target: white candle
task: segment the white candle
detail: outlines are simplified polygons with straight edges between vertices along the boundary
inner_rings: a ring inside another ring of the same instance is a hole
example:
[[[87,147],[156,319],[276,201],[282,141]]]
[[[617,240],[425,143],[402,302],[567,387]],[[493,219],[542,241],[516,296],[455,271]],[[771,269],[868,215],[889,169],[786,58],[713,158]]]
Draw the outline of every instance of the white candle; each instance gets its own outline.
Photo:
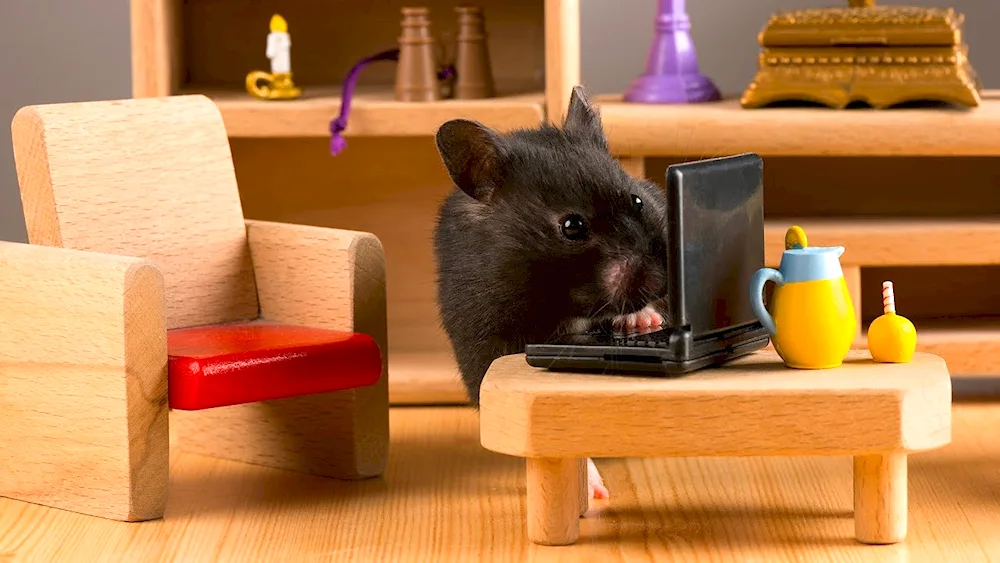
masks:
[[[271,63],[271,74],[290,73],[290,51],[291,41],[289,33],[287,31],[287,24],[281,16],[276,14],[272,18],[270,26],[270,32],[267,37],[266,54]]]

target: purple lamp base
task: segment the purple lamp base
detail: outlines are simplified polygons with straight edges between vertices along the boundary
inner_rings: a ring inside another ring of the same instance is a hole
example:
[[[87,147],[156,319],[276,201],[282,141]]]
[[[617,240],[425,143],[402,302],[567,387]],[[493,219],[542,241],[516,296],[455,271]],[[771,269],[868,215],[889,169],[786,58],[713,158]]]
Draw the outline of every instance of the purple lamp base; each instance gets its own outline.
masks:
[[[719,90],[710,79],[700,74],[674,75],[657,74],[653,75],[645,74],[633,80],[624,96],[626,102],[662,104],[677,103],[695,103],[715,101],[722,99]]]
[[[632,82],[624,96],[626,102],[657,104],[710,102],[722,99],[719,90],[710,79],[700,73],[695,49],[689,32],[691,24],[685,8],[686,0],[659,0],[655,22],[653,40],[649,50],[644,73]]]

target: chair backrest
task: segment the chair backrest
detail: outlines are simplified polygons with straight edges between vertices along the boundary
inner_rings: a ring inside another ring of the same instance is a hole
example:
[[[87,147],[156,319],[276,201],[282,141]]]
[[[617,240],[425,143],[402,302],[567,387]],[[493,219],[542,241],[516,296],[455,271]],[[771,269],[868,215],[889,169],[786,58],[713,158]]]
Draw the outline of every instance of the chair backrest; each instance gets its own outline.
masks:
[[[146,258],[161,267],[165,282],[167,327],[171,329],[254,318],[259,311],[246,231],[227,134],[218,107],[204,95],[26,106],[17,112],[12,123],[13,149],[30,243]]]

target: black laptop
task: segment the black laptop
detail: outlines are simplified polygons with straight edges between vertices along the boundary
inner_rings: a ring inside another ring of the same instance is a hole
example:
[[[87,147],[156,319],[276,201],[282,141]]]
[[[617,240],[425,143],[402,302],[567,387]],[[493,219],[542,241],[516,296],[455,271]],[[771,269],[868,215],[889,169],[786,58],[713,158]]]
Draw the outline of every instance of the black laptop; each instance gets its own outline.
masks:
[[[669,214],[666,227],[668,244],[668,297],[663,326],[653,330],[622,332],[604,330],[560,336],[546,343],[531,343],[526,346],[527,362],[532,366],[564,371],[598,371],[602,373],[640,372],[649,375],[677,375],[723,363],[763,348],[769,343],[768,334],[752,312],[749,296],[750,277],[764,265],[763,195],[762,160],[757,154],[748,153],[673,165],[665,172]]]

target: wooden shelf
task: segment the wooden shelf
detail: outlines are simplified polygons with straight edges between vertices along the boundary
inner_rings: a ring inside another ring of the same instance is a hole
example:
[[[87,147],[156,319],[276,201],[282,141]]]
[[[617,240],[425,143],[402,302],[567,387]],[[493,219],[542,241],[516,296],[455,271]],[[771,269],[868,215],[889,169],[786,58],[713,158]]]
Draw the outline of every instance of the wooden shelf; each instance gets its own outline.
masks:
[[[443,122],[456,118],[473,119],[500,130],[524,127],[536,127],[542,122],[544,114],[544,93],[523,93],[482,100],[444,100],[437,102],[401,102],[394,100],[392,88],[358,87],[352,100],[345,137],[372,136],[432,136]],[[304,88],[303,97],[297,100],[267,101],[255,99],[245,92],[191,88],[186,88],[182,93],[204,93],[216,102],[223,116],[229,137],[330,137],[329,123],[339,115],[341,105],[340,88]]]
[[[789,226],[798,225],[805,229],[810,246],[844,246],[846,250],[840,261],[845,265],[871,266],[944,266],[1000,264],[1000,218],[950,219],[843,218],[831,219],[808,219],[782,218],[765,220],[765,249],[766,263],[770,266],[777,266],[784,248],[784,235]]]
[[[390,402],[397,405],[414,404],[466,404],[468,400],[453,356],[446,352],[406,353],[397,352],[389,354],[389,388]]]
[[[984,319],[963,318],[934,320],[911,319],[917,330],[918,350],[938,355],[945,359],[952,376],[994,376],[1000,374],[1000,318]],[[864,339],[861,345],[866,346]]]
[[[704,157],[750,152],[767,155],[812,156],[1000,156],[1000,91],[986,91],[981,107],[970,109],[935,108],[874,110],[866,109],[778,108],[742,109],[735,97],[712,103],[665,105],[624,103],[619,95],[597,97],[612,152],[620,156],[683,156]]]

